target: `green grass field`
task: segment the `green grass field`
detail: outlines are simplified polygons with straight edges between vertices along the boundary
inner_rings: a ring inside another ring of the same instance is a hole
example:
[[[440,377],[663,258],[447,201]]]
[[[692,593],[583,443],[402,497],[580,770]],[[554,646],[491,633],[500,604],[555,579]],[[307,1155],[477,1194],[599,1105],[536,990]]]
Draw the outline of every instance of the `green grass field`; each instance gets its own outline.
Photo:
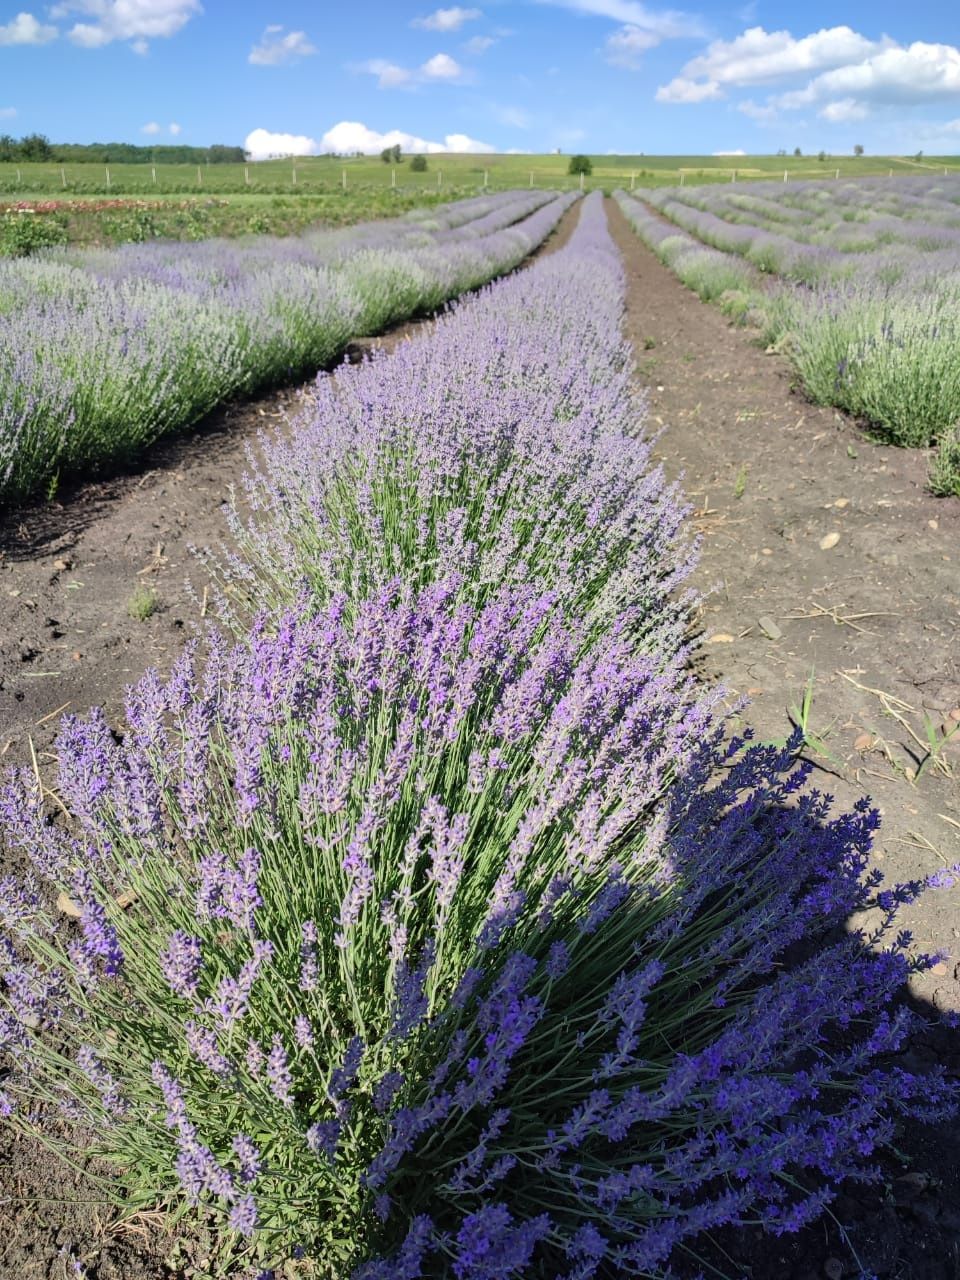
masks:
[[[123,196],[157,197],[208,194],[248,195],[285,193],[322,194],[356,188],[413,192],[465,193],[485,185],[492,189],[530,186],[563,189],[579,186],[579,179],[567,175],[568,155],[442,155],[429,157],[426,173],[412,172],[408,159],[395,168],[376,157],[349,158],[319,157],[220,165],[74,164],[0,162],[0,199]],[[585,182],[585,189],[674,185],[681,183],[781,178],[785,170],[791,179],[847,177],[882,176],[948,170],[960,173],[960,157],[929,157],[919,161],[902,157],[840,157],[724,156],[634,156],[592,156],[593,173]]]

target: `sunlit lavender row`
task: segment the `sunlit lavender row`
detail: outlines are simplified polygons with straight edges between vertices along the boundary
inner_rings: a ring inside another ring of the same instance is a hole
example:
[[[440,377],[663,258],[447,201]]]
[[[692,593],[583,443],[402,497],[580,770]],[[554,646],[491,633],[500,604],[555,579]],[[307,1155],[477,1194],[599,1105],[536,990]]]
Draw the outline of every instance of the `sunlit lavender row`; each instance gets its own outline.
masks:
[[[877,819],[868,804],[835,818],[785,752],[722,739],[712,719],[720,694],[699,690],[687,668],[685,582],[694,563],[680,498],[653,463],[621,328],[624,280],[598,195],[588,197],[568,246],[455,308],[430,334],[318,384],[315,403],[289,435],[264,440],[235,519],[241,548],[219,564],[224,629],[186,651],[166,681],[150,673],[130,693],[119,734],[96,712],[62,722],[55,822],[30,770],[11,776],[2,798],[4,839],[29,870],[0,884],[4,968],[0,1048],[8,1068],[0,1103],[9,1123],[61,1135],[113,1163],[128,1206],[188,1210],[179,1224],[213,1223],[215,1256],[227,1275],[269,1277],[290,1258],[321,1275],[381,1280],[662,1276],[716,1227],[795,1231],[825,1212],[846,1178],[877,1178],[873,1156],[901,1115],[938,1118],[953,1099],[940,1073],[916,1077],[897,1060],[914,1018],[893,1002],[909,973],[930,964],[896,928],[897,910],[924,886],[886,888],[865,866]],[[876,907],[872,938],[843,931],[849,916]]]
[[[229,396],[315,371],[339,356],[352,336],[378,332],[394,321],[428,310],[516,265],[551,232],[573,197],[516,192],[454,205],[429,220],[403,220],[293,238],[134,246],[114,251],[70,251],[0,264],[0,499],[13,499],[54,483],[62,473],[91,471],[104,461],[129,456],[164,433],[187,426]]]
[[[864,419],[879,434],[896,444],[911,447],[940,446],[930,477],[935,492],[960,494],[960,328],[956,317],[960,293],[960,179],[903,179],[894,187],[880,179],[827,183],[756,183],[746,192],[720,188],[670,188],[649,194],[645,205],[620,192],[620,203],[637,230],[692,288],[708,299],[728,293],[725,304],[734,315],[752,311],[761,321],[766,337],[788,353],[812,399],[839,406]],[[763,276],[776,284],[763,288]],[[669,223],[682,230],[674,237]]]

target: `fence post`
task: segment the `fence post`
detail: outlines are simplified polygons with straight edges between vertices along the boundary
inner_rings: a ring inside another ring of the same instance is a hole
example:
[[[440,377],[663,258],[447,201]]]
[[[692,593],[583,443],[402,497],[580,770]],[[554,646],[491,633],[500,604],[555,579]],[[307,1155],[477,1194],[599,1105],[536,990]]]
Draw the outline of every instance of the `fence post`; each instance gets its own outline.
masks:
[[[584,181],[585,175],[581,170],[579,188],[582,192],[584,188]]]
[[[531,171],[529,177],[529,188],[533,188],[533,171]]]
[[[836,179],[839,179],[840,174],[840,170],[841,169],[837,168],[836,173]]]
[[[735,183],[736,179],[736,175],[737,171],[734,169],[732,173],[731,180],[731,182]]]
[[[342,171],[342,189],[345,191],[347,188],[347,172],[345,168]]]
[[[245,184],[249,185],[250,180],[249,175],[249,169],[248,165],[244,165],[245,179]]]
[[[20,185],[22,181],[22,175],[19,166],[16,171],[17,173],[17,177],[18,185]]]
[[[292,166],[292,185],[297,185],[297,175],[295,163]]]
[[[484,181],[483,185],[485,189],[488,185],[488,176],[489,178],[488,170],[484,170]]]
[[[680,186],[682,187],[684,184],[685,177],[685,173],[681,170],[680,177]]]
[[[635,189],[636,172],[632,172],[631,175],[631,188],[630,186],[631,191]]]
[[[156,170],[155,166],[152,166],[152,181],[155,185],[157,180],[156,177]]]
[[[201,166],[197,165],[197,180],[198,186],[202,185],[202,171]]]
[[[67,185],[65,175],[64,167],[61,165],[61,173],[62,187],[66,188]]]
[[[109,190],[111,184],[109,167],[105,166],[106,182],[106,186]]]
[[[786,183],[788,179],[788,171],[786,170],[785,169],[783,179],[784,183]]]

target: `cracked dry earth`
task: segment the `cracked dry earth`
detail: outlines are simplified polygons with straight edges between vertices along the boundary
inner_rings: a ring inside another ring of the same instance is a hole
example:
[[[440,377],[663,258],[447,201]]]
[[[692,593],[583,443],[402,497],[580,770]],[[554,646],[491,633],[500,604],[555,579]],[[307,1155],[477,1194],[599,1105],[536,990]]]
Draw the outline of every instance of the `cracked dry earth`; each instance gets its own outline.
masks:
[[[705,591],[700,672],[751,703],[745,716],[763,739],[782,739],[790,729],[789,714],[813,671],[808,731],[818,739],[816,784],[847,805],[868,790],[885,815],[876,857],[894,880],[927,874],[960,859],[960,748],[950,744],[923,767],[924,718],[938,729],[960,705],[960,502],[936,501],[925,492],[923,456],[871,444],[849,419],[810,405],[792,390],[788,368],[685,289],[637,239],[611,200],[607,211],[628,275],[627,331],[636,349],[639,382],[649,393],[651,425],[664,430],[657,447],[670,474],[682,475],[704,542],[698,585]],[[201,619],[203,573],[187,551],[188,544],[215,546],[225,537],[224,499],[243,471],[246,446],[263,426],[280,425],[299,405],[302,391],[291,389],[216,413],[191,436],[161,442],[145,456],[139,474],[82,486],[58,501],[0,521],[0,762],[29,764],[31,742],[43,772],[60,714],[102,703],[113,722],[121,716],[123,688],[152,664],[165,670]],[[960,1176],[955,1168],[960,1126],[946,1133],[912,1132],[881,1186],[848,1196],[833,1208],[837,1218],[786,1242],[720,1239],[712,1266],[754,1280],[837,1280],[858,1275],[857,1260],[884,1280],[960,1280]],[[148,1215],[126,1226],[89,1186],[37,1146],[0,1133],[0,1275],[32,1280],[67,1280],[71,1259],[81,1259],[90,1280],[143,1280],[206,1275],[202,1246],[180,1251]],[[927,895],[909,922],[923,947],[960,951],[960,894]],[[951,958],[916,987],[916,1001],[960,1008],[960,972]],[[957,1042],[941,1037],[914,1046],[915,1060],[960,1064]],[[138,585],[156,591],[158,609],[141,622],[127,610]],[[573,209],[543,251],[561,247],[576,221]],[[416,326],[403,326],[385,342],[394,343]]]

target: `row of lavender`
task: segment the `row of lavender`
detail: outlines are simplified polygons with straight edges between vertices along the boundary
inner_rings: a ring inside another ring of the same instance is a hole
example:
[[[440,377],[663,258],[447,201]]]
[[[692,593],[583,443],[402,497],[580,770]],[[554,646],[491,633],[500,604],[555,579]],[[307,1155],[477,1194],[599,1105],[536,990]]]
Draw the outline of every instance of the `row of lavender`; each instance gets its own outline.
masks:
[[[885,890],[864,869],[876,817],[867,806],[832,820],[783,752],[722,739],[711,721],[718,697],[698,690],[687,671],[688,576],[694,560],[679,496],[653,464],[620,327],[625,285],[598,196],[588,196],[569,246],[456,308],[427,338],[327,378],[292,435],[264,440],[235,519],[241,549],[220,564],[225,631],[186,651],[167,681],[151,673],[129,694],[122,737],[97,713],[63,721],[56,797],[72,822],[50,821],[32,771],[11,775],[2,799],[6,843],[29,870],[2,882],[4,1111],[11,1123],[113,1161],[130,1206],[202,1206],[223,1272],[266,1275],[291,1255],[323,1275],[364,1279],[660,1276],[712,1227],[752,1224],[787,1233],[822,1213],[844,1177],[872,1177],[871,1157],[901,1112],[934,1119],[951,1103],[948,1085],[889,1064],[912,1024],[892,1002],[912,968],[928,965],[895,930],[895,913],[921,886]],[[872,902],[881,912],[872,943],[839,927]]]
[[[88,471],[108,460],[131,455],[163,433],[184,428],[229,396],[315,371],[340,355],[351,338],[428,309],[513,267],[550,233],[572,198],[515,192],[451,206],[431,220],[409,219],[281,240],[264,237],[241,243],[155,244],[112,251],[65,252],[0,264],[0,499],[11,500],[55,483],[61,473]]]
[[[637,230],[692,288],[709,299],[727,292],[726,304],[733,312],[752,311],[768,338],[788,353],[811,397],[863,417],[882,437],[905,447],[940,446],[930,474],[935,492],[960,494],[960,330],[956,319],[960,290],[960,184],[944,180],[941,188],[925,183],[895,196],[865,181],[836,189],[820,184],[764,184],[761,195],[719,195],[707,190],[654,192],[647,201],[683,232],[672,228],[639,202],[620,192],[619,201]],[[761,287],[763,274],[777,282],[773,289]]]

